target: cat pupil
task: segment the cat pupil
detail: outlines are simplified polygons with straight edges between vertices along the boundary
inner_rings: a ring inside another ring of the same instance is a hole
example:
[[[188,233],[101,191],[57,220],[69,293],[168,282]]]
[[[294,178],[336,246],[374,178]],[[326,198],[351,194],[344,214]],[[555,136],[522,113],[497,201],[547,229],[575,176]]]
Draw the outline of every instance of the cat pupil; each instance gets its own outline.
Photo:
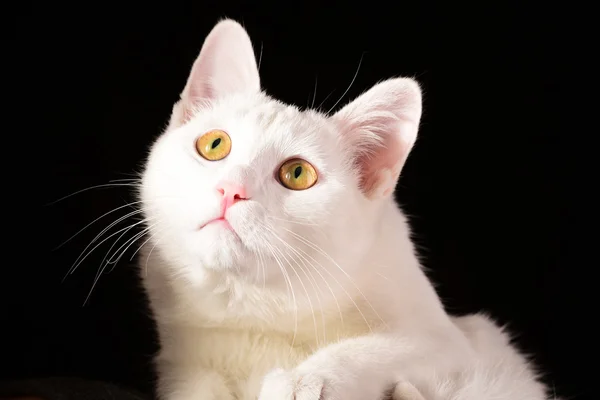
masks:
[[[211,146],[212,149],[214,149],[220,144],[221,140],[221,138],[217,138],[219,139],[214,140]]]
[[[301,175],[302,171],[302,167],[300,166],[299,166],[295,168],[294,172],[294,176],[296,179]]]

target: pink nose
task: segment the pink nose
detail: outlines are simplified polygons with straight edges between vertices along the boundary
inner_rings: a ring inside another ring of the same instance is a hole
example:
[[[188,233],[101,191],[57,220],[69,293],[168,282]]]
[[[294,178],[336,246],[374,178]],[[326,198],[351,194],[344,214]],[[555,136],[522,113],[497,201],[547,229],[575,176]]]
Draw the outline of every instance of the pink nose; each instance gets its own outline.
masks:
[[[224,207],[224,211],[239,201],[248,199],[247,195],[246,190],[242,185],[235,184],[230,182],[222,181],[215,186],[217,190],[223,197]]]

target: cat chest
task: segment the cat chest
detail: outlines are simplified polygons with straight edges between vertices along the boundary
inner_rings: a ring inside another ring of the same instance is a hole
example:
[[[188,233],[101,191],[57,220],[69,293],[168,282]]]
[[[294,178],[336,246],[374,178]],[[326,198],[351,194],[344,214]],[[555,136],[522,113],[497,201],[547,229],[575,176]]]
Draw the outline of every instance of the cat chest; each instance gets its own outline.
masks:
[[[259,392],[264,375],[274,368],[292,369],[317,350],[317,343],[313,341],[292,341],[293,337],[285,335],[221,329],[203,329],[198,336],[198,349],[199,361],[203,367],[218,373],[223,377],[235,398],[239,400],[255,400]]]
[[[201,361],[204,367],[216,372],[222,376],[237,400],[256,400],[264,376],[274,368],[292,369],[297,366],[318,350],[343,338],[363,335],[369,332],[369,328],[363,323],[347,318],[345,325],[335,324],[330,320],[326,330],[314,329],[314,324],[301,324],[295,335],[291,332],[286,334],[276,332],[254,331],[222,328],[204,329],[197,336],[200,346],[199,352],[202,356]]]
[[[279,331],[226,326],[202,327],[193,327],[186,325],[171,326],[162,330],[162,354],[173,362],[186,364],[199,374],[208,370],[221,376],[236,400],[256,400],[264,377],[269,372],[275,368],[293,369],[321,348],[345,338],[360,336],[368,333],[378,324],[372,319],[365,319],[363,314],[347,313],[337,318],[319,318],[299,319],[291,330]]]

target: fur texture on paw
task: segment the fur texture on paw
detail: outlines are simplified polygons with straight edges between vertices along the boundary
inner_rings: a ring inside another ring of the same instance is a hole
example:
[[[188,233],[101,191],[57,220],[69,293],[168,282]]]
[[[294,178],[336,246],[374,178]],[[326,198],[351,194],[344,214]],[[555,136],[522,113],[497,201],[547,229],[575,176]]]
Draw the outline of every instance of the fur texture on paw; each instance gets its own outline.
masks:
[[[395,386],[392,396],[392,400],[426,400],[417,389],[411,384],[407,382],[400,382]]]
[[[265,376],[260,394],[257,400],[318,400],[322,399],[324,384],[324,380],[316,375],[310,374],[302,375],[298,374],[293,371],[286,371],[282,369],[276,369]]]
[[[299,369],[288,371],[281,369],[276,369],[265,376],[258,400],[359,400],[384,398],[386,394],[390,394],[390,388],[379,387],[379,385],[374,385],[372,381],[362,379],[351,372],[335,374],[330,371],[308,371]],[[391,397],[395,400],[425,400],[412,385],[397,386]]]

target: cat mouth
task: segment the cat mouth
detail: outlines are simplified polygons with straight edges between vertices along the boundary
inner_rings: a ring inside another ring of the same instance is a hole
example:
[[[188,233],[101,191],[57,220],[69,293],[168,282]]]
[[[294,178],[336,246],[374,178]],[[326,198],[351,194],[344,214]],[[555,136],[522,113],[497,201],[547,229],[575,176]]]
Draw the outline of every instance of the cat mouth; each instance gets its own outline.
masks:
[[[233,228],[228,221],[224,216],[219,216],[221,217],[214,218],[208,221],[200,226],[199,229],[200,230],[210,225],[220,225],[227,228],[231,230],[233,230]]]
[[[215,227],[215,229],[223,229],[228,232],[229,232],[239,241],[243,242],[240,236],[229,222],[225,216],[219,216],[221,217],[214,218],[202,224],[198,229],[199,232],[205,228]]]

